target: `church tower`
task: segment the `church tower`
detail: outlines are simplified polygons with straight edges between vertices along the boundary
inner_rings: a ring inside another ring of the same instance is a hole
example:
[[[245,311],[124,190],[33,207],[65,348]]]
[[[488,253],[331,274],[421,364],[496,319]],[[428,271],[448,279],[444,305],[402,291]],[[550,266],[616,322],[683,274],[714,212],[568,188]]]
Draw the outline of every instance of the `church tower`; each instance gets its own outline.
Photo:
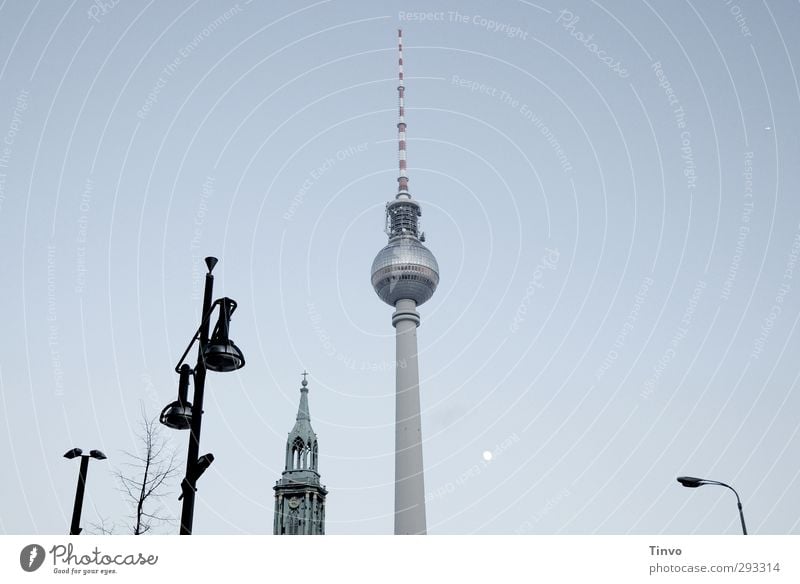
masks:
[[[274,487],[275,494],[274,535],[324,535],[326,489],[320,482],[318,448],[317,437],[311,426],[308,403],[308,382],[304,371],[300,390],[301,396],[295,424],[287,439],[285,458],[285,469]]]

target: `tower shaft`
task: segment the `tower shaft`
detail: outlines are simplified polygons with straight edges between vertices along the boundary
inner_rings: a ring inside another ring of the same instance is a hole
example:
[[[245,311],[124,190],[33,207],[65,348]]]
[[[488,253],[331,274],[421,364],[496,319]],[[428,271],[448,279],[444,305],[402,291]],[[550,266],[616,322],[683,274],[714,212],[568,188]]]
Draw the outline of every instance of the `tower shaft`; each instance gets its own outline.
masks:
[[[401,299],[397,301],[392,322],[396,329],[396,412],[395,435],[395,500],[394,533],[402,535],[415,534],[426,534],[426,514],[425,505],[418,360],[417,329],[420,321],[414,300]]]

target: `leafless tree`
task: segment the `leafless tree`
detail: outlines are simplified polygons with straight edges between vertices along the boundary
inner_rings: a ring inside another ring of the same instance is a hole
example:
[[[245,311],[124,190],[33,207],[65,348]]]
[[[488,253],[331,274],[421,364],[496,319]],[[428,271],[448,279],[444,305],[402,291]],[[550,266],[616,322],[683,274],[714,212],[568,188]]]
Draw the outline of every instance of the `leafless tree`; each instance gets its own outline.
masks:
[[[135,535],[145,534],[162,523],[171,523],[173,519],[159,502],[163,497],[170,494],[167,490],[171,481],[179,472],[175,453],[167,439],[163,437],[157,418],[150,418],[142,405],[140,430],[137,434],[138,447],[135,452],[123,451],[128,460],[114,474],[120,486],[120,491],[132,508],[130,531]]]

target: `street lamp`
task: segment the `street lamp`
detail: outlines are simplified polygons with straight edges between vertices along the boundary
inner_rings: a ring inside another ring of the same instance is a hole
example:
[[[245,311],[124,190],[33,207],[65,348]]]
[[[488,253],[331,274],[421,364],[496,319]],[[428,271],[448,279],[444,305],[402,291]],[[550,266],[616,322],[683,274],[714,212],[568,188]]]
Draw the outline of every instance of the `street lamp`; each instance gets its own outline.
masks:
[[[180,369],[180,376],[178,394],[179,399],[167,405],[162,411],[160,417],[160,422],[165,425],[173,429],[183,430],[191,428],[192,412],[192,405],[188,400],[188,393],[189,377],[194,373],[188,364],[183,364]]]
[[[73,459],[80,456],[81,461],[71,524],[70,531],[70,535],[79,535],[82,529],[79,525],[81,516],[89,459],[92,458],[99,460],[104,460],[108,457],[98,450],[91,450],[89,454],[83,454],[81,448],[73,448],[64,454],[65,459]]]
[[[722,486],[731,490],[736,496],[743,534],[747,536],[747,533],[741,500],[736,490],[731,486],[721,482],[712,480],[686,476],[677,477],[678,482],[685,487],[694,488],[705,485],[715,485]]]
[[[167,405],[162,411],[160,417],[161,423],[173,429],[190,430],[186,474],[181,484],[181,494],[179,498],[183,500],[180,529],[180,535],[190,535],[192,531],[194,507],[197,480],[214,460],[213,454],[199,455],[199,445],[206,371],[228,372],[238,370],[246,364],[241,351],[229,337],[230,319],[238,304],[230,298],[222,298],[212,302],[213,280],[212,272],[218,261],[215,257],[206,257],[205,261],[208,271],[206,275],[201,323],[175,368],[176,372],[180,374],[177,400]],[[199,342],[197,362],[193,369],[184,361],[195,342]],[[220,315],[209,339],[209,328],[211,315],[218,306]],[[188,399],[189,377],[194,377],[193,404]]]

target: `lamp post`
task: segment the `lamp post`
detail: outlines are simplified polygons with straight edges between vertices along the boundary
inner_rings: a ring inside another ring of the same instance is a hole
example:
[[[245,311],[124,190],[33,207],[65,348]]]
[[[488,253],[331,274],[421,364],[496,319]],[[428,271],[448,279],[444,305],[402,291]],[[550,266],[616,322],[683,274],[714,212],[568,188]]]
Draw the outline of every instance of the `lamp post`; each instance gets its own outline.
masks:
[[[192,533],[194,507],[197,480],[214,460],[213,454],[209,453],[200,457],[199,450],[205,379],[207,370],[222,372],[234,371],[245,365],[244,355],[228,336],[231,315],[238,305],[231,298],[222,298],[212,302],[213,286],[213,270],[218,261],[215,257],[206,257],[205,261],[208,271],[206,275],[201,323],[175,368],[180,375],[179,382],[178,399],[164,407],[160,416],[161,423],[173,429],[190,430],[186,474],[181,484],[181,494],[179,498],[183,500],[180,529],[180,535],[188,535]],[[195,342],[199,342],[196,366],[192,369],[184,361]],[[219,319],[209,339],[210,318],[215,307],[219,307]],[[194,379],[193,403],[188,402],[188,386],[192,375]]]
[[[736,490],[731,486],[721,482],[712,480],[686,476],[677,477],[678,482],[685,487],[694,488],[705,485],[715,485],[722,486],[731,490],[735,494],[740,517],[743,534],[747,536],[747,531],[743,514],[743,507],[739,496]]]
[[[74,448],[64,454],[65,459],[73,459],[80,456],[81,461],[71,524],[70,531],[70,535],[79,535],[82,530],[80,523],[89,460],[91,458],[104,461],[107,457],[99,450],[91,450],[89,454],[83,454],[81,448]]]

